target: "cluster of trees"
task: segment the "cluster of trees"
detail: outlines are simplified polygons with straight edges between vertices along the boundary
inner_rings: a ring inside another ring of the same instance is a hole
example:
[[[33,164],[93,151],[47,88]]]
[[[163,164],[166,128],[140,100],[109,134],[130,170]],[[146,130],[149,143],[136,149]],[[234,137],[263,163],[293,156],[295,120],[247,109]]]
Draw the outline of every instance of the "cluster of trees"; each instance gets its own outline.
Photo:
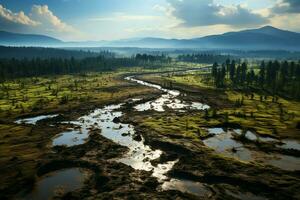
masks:
[[[293,62],[284,61],[280,62],[275,60],[266,62],[262,61],[258,69],[253,68],[249,69],[246,62],[240,63],[236,63],[236,61],[227,59],[225,63],[220,66],[215,62],[212,67],[212,71],[211,73],[214,83],[218,87],[225,87],[229,86],[234,87],[248,88],[251,87],[266,90],[274,95],[276,94],[283,95],[295,98],[300,99],[300,62]]]
[[[254,59],[261,58],[266,59],[266,58],[270,59],[274,59],[285,60],[285,59],[292,60],[298,59],[300,56],[300,52],[294,51],[276,50],[269,50],[243,51],[233,50],[232,49],[231,54],[237,55],[242,58],[256,58]]]
[[[171,58],[163,54],[159,55],[155,55],[141,54],[136,54],[135,59],[144,63],[162,62],[171,62]]]
[[[221,63],[226,61],[230,57],[227,55],[228,56],[223,55],[207,54],[185,54],[183,55],[178,55],[177,58],[178,61],[190,62],[197,63],[212,63],[217,62]]]
[[[83,58],[85,59],[76,59],[72,57],[70,59],[56,58],[42,59],[38,58],[28,59],[27,58],[21,59],[0,59],[0,81],[7,79],[23,77],[31,77],[45,75],[56,75],[65,74],[80,73],[91,72],[108,71],[116,69],[120,67],[143,66],[147,60],[147,65],[157,61],[162,62],[167,62],[169,59],[162,59],[161,56],[149,56],[144,54],[142,58],[138,55],[130,58],[121,58],[107,57],[100,55],[102,56]],[[146,60],[143,58],[147,58]],[[151,58],[151,60],[148,59]]]

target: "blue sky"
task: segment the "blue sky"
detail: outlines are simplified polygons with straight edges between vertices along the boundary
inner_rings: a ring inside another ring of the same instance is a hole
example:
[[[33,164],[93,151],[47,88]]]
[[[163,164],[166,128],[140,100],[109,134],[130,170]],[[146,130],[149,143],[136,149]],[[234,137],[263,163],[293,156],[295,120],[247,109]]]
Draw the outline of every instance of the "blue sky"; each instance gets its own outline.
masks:
[[[189,38],[240,30],[248,28],[255,28],[267,25],[272,25],[277,27],[294,31],[300,31],[300,0],[186,0],[0,0],[0,29],[13,32],[43,34],[59,38],[65,40],[109,40],[139,37]]]

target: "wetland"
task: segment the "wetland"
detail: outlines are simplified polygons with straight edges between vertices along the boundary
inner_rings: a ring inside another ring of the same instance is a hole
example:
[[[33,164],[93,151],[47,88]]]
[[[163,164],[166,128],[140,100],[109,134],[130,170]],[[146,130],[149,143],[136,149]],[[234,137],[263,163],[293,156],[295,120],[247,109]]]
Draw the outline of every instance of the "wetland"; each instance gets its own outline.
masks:
[[[160,72],[140,70],[94,73],[83,75],[65,75],[52,77],[26,78],[22,79],[22,92],[20,81],[8,81],[3,84],[10,88],[9,92],[13,102],[4,98],[0,100],[1,114],[0,132],[1,136],[1,172],[3,180],[0,190],[2,199],[105,199],[231,199],[299,199],[299,174],[300,166],[299,129],[296,125],[300,117],[299,102],[280,97],[276,102],[270,100],[260,101],[260,93],[249,94],[239,90],[214,88],[210,85],[205,85],[200,79],[207,73],[209,67],[190,69],[187,64],[186,69],[175,69]],[[243,105],[236,106],[236,100],[243,98]],[[59,92],[55,94],[50,88],[56,88]],[[283,117],[277,115],[284,109]],[[242,111],[246,115],[236,115]]]

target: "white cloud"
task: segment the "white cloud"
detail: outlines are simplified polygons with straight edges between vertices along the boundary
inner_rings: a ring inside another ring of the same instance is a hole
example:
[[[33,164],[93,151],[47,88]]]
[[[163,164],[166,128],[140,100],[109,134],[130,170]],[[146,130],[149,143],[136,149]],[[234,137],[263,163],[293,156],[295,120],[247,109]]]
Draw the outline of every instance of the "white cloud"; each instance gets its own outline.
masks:
[[[271,19],[271,24],[274,26],[282,29],[291,30],[295,31],[300,32],[300,14],[287,14],[285,15],[277,15],[272,18]]]
[[[66,39],[71,38],[82,38],[82,33],[70,25],[64,22],[51,11],[47,5],[33,5],[30,13],[26,15],[23,11],[15,13],[12,11],[0,5],[0,25],[1,29],[6,31],[28,33],[43,34]]]
[[[43,28],[46,30],[51,30],[61,32],[76,32],[76,30],[71,26],[65,23],[60,19],[56,16],[54,15],[52,11],[50,11],[47,5],[35,5],[32,7],[32,11],[30,15],[33,19],[38,20]]]
[[[268,22],[268,18],[266,18],[259,14],[254,12],[246,7],[247,6],[242,4],[240,5],[224,6],[219,4],[215,4],[213,0],[168,0],[169,4],[173,8],[172,13],[173,16],[183,21],[182,25],[189,27],[203,26],[216,25],[229,25],[235,27],[245,27],[249,26],[266,24]]]
[[[21,11],[17,13],[12,12],[11,10],[7,9],[1,5],[0,6],[0,15],[1,21],[6,21],[6,23],[14,23],[23,25],[36,26],[40,24],[40,23],[31,19],[26,15],[25,15],[23,11]]]
[[[162,12],[166,14],[166,16],[168,16],[172,17],[172,13],[174,10],[174,8],[169,4],[166,6],[164,6],[157,4],[153,6],[153,9],[156,11]]]

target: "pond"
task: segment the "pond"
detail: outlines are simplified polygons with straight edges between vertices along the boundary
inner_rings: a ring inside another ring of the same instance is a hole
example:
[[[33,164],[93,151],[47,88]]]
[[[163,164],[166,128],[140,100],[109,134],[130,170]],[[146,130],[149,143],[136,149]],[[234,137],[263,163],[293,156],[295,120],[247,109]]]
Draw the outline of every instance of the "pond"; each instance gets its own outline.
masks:
[[[292,149],[300,151],[300,142],[295,140],[287,139],[282,140],[280,141],[284,144],[280,145],[277,145],[277,147],[287,149]]]
[[[75,145],[79,145],[85,143],[89,135],[88,134],[88,130],[84,129],[82,130],[72,130],[64,132],[60,134],[58,135],[60,136],[55,137],[52,143],[53,146],[65,146],[70,147]]]
[[[182,180],[174,179],[170,179],[172,180],[163,183],[162,188],[164,190],[176,190],[180,191],[184,193],[190,193],[204,199],[206,199],[213,194],[212,193],[208,188],[207,185],[206,187],[203,183],[192,181],[186,180],[180,179]]]
[[[212,128],[208,129],[209,134],[210,133],[215,135],[203,141],[205,145],[214,149],[218,153],[220,153],[225,156],[234,158],[239,160],[248,162],[252,161],[266,165],[270,165],[286,170],[294,171],[295,170],[300,170],[300,159],[296,157],[284,155],[273,153],[272,154],[254,150],[246,148],[241,142],[234,139],[233,134],[240,134],[243,132],[239,129],[225,131],[219,128]],[[258,140],[256,139],[262,140],[261,138],[252,132],[246,131],[245,137],[251,140]],[[272,141],[276,139],[274,139],[265,137],[264,139],[267,141]]]
[[[43,200],[50,199],[58,195],[65,194],[65,193],[79,189],[83,186],[86,176],[89,172],[88,170],[77,168],[71,168],[69,169],[65,169],[53,172],[52,172],[41,177],[39,181],[37,183],[33,191],[24,198],[27,200]]]

